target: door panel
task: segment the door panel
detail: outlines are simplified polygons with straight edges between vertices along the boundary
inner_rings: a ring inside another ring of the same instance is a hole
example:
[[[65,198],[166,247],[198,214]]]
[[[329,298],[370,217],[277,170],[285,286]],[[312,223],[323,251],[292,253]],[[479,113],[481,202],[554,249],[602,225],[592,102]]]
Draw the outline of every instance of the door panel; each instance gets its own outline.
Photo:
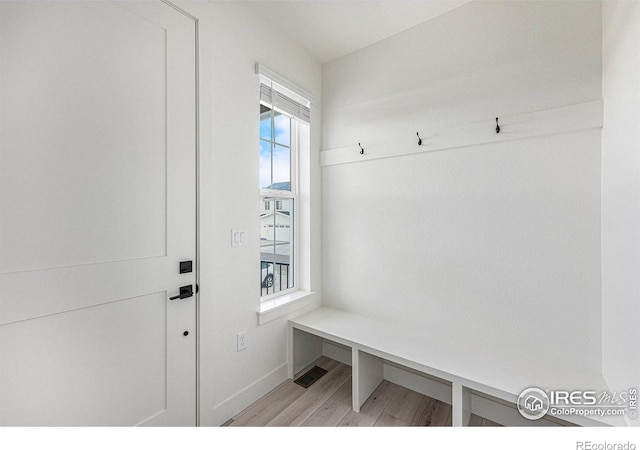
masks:
[[[195,259],[195,22],[162,2],[99,2],[0,2],[0,248],[0,425],[195,425],[195,297],[170,301],[182,285],[195,284],[195,273],[178,274],[179,261]]]
[[[3,397],[3,404],[23,404],[6,416],[3,425],[25,424],[44,425],[76,425],[78,413],[84,416],[83,425],[107,425],[124,426],[137,423],[166,409],[166,379],[165,375],[166,353],[165,333],[166,323],[166,296],[163,292],[35,319],[18,322],[0,328],[0,341],[9,348],[21,350],[8,352],[3,359],[3,382],[13,387]],[[52,387],[44,392],[42,386]]]
[[[0,43],[2,55],[2,108],[0,115],[4,143],[12,147],[12,152],[4,152],[0,172],[0,187],[5,194],[0,201],[0,229],[9,239],[0,239],[0,273],[166,255],[166,118],[167,62],[165,30],[113,3],[101,2],[91,5],[79,2],[71,8],[55,4],[3,5]],[[27,202],[21,201],[25,193],[37,193]]]

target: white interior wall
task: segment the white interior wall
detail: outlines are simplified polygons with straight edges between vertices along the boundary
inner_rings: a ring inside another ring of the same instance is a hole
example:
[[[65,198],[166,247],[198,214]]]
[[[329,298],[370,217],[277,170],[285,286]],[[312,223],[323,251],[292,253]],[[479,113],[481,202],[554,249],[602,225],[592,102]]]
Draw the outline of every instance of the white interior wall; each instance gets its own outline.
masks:
[[[640,347],[640,337],[637,332],[640,318],[640,202],[640,154],[638,147],[640,140],[640,2],[603,2],[603,78],[604,124],[602,140],[602,253],[603,325],[603,373],[611,389],[621,391],[637,386],[640,379],[640,359],[637,352]],[[640,421],[636,419],[633,423],[640,426]]]
[[[503,351],[506,357],[513,352],[587,371],[601,372],[600,176],[601,140],[600,129],[510,142],[323,167],[323,304],[434,331],[434,346],[442,334],[477,347],[479,351]],[[323,66],[323,150],[382,140],[474,122],[569,105],[601,98],[601,4],[594,2],[473,2],[393,37]]]
[[[287,349],[286,316],[258,327],[256,314],[259,304],[259,204],[258,173],[259,83],[253,67],[258,61],[311,93],[317,100],[312,107],[312,151],[307,158],[310,183],[300,195],[313,205],[306,213],[302,238],[311,242],[311,266],[306,288],[319,294],[320,281],[319,218],[319,163],[321,75],[320,64],[294,43],[236,2],[177,2],[179,6],[198,18],[200,38],[200,205],[200,322],[199,326],[200,358],[200,425],[219,425],[272,389],[286,378]],[[231,228],[247,229],[248,246],[231,248]],[[247,331],[248,348],[237,353],[236,334],[242,331]]]
[[[327,64],[323,65],[323,113],[322,150],[376,141],[407,134],[414,137],[417,130],[426,134],[435,130],[484,120],[542,110],[601,98],[601,29],[599,5],[594,2],[479,1],[466,4],[432,20]]]
[[[568,360],[589,369],[600,360],[600,333],[598,260],[599,228],[594,222],[596,176],[600,169],[596,132],[409,157],[325,169],[325,303],[419,325],[433,321],[460,330],[480,348],[492,344],[535,342],[547,334],[538,354],[566,360],[567,352],[582,353]],[[388,138],[396,133],[468,123],[495,115],[516,114],[600,98],[598,10],[591,5],[482,2],[466,6],[324,67],[325,110],[324,148],[335,148],[366,139]],[[285,358],[285,319],[256,327],[256,295],[251,285],[258,230],[251,229],[257,205],[250,181],[258,175],[252,140],[253,121],[253,64],[259,60],[320,97],[319,65],[301,50],[241,7],[230,3],[179,2],[180,6],[200,18],[201,173],[201,424],[218,424],[263,393],[283,377]],[[619,320],[637,325],[629,311],[638,311],[629,290],[635,277],[625,273],[637,266],[637,252],[620,250],[635,242],[631,231],[638,217],[620,217],[628,211],[619,198],[635,201],[632,178],[616,184],[619,172],[636,175],[629,145],[621,159],[612,153],[621,143],[638,142],[622,118],[637,124],[637,106],[623,100],[634,93],[631,73],[638,74],[633,31],[639,30],[637,5],[627,6],[605,6],[604,73],[605,120],[611,133],[603,135],[602,217],[604,370],[610,384],[624,385],[638,377],[638,361],[626,357],[638,344],[628,340]],[[231,227],[249,228],[249,247],[239,250],[228,247]],[[249,349],[236,354],[235,333],[249,331]],[[319,199],[319,168],[311,166],[311,195]],[[312,255],[320,253],[318,228],[311,229]],[[320,264],[313,265],[311,281],[318,290]],[[618,236],[620,219],[629,220],[626,238]],[[359,235],[372,227],[373,247]],[[319,208],[314,206],[309,223],[319,224]],[[312,154],[319,149],[319,135],[314,135]],[[460,267],[464,255],[471,256],[469,267]],[[625,69],[623,61],[635,65],[635,73]],[[367,199],[367,207],[349,210]],[[540,201],[559,195],[550,205]],[[580,325],[565,328],[565,319]],[[615,139],[615,123],[623,137]],[[450,226],[456,231],[446,239]]]

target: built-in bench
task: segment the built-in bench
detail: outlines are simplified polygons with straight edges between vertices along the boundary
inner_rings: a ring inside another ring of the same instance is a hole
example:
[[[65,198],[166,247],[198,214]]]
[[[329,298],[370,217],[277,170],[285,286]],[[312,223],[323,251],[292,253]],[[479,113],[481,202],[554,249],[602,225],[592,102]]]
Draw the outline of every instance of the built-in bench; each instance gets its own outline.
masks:
[[[608,391],[607,385],[601,376],[563,369],[551,365],[547,366],[522,356],[508,358],[485,351],[479,352],[474,345],[464,345],[439,338],[426,331],[411,330],[356,314],[325,307],[321,307],[293,319],[289,320],[289,374],[290,378],[323,354],[323,342],[328,341],[351,350],[352,382],[352,408],[356,413],[383,380],[385,363],[390,363],[437,379],[451,386],[452,426],[468,426],[472,410],[472,396],[479,395],[515,406],[518,397],[523,390],[530,387],[556,389]],[[584,426],[625,426],[624,418],[616,417],[602,417],[564,416],[557,418],[562,421]]]

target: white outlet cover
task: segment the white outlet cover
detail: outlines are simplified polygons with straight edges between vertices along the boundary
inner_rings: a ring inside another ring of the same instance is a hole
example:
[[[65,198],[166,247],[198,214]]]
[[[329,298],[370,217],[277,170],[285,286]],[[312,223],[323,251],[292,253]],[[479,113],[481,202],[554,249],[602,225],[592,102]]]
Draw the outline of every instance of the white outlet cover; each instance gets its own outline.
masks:
[[[247,335],[246,331],[237,334],[237,352],[244,351],[247,347]]]

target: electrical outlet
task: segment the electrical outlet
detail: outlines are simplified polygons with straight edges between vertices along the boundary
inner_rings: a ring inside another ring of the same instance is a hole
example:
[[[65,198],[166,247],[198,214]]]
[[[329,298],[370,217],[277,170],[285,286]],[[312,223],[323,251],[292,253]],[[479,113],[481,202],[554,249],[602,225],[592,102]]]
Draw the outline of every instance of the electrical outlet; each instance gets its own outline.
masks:
[[[237,352],[239,352],[246,349],[247,347],[247,338],[246,331],[244,331],[237,334]]]

